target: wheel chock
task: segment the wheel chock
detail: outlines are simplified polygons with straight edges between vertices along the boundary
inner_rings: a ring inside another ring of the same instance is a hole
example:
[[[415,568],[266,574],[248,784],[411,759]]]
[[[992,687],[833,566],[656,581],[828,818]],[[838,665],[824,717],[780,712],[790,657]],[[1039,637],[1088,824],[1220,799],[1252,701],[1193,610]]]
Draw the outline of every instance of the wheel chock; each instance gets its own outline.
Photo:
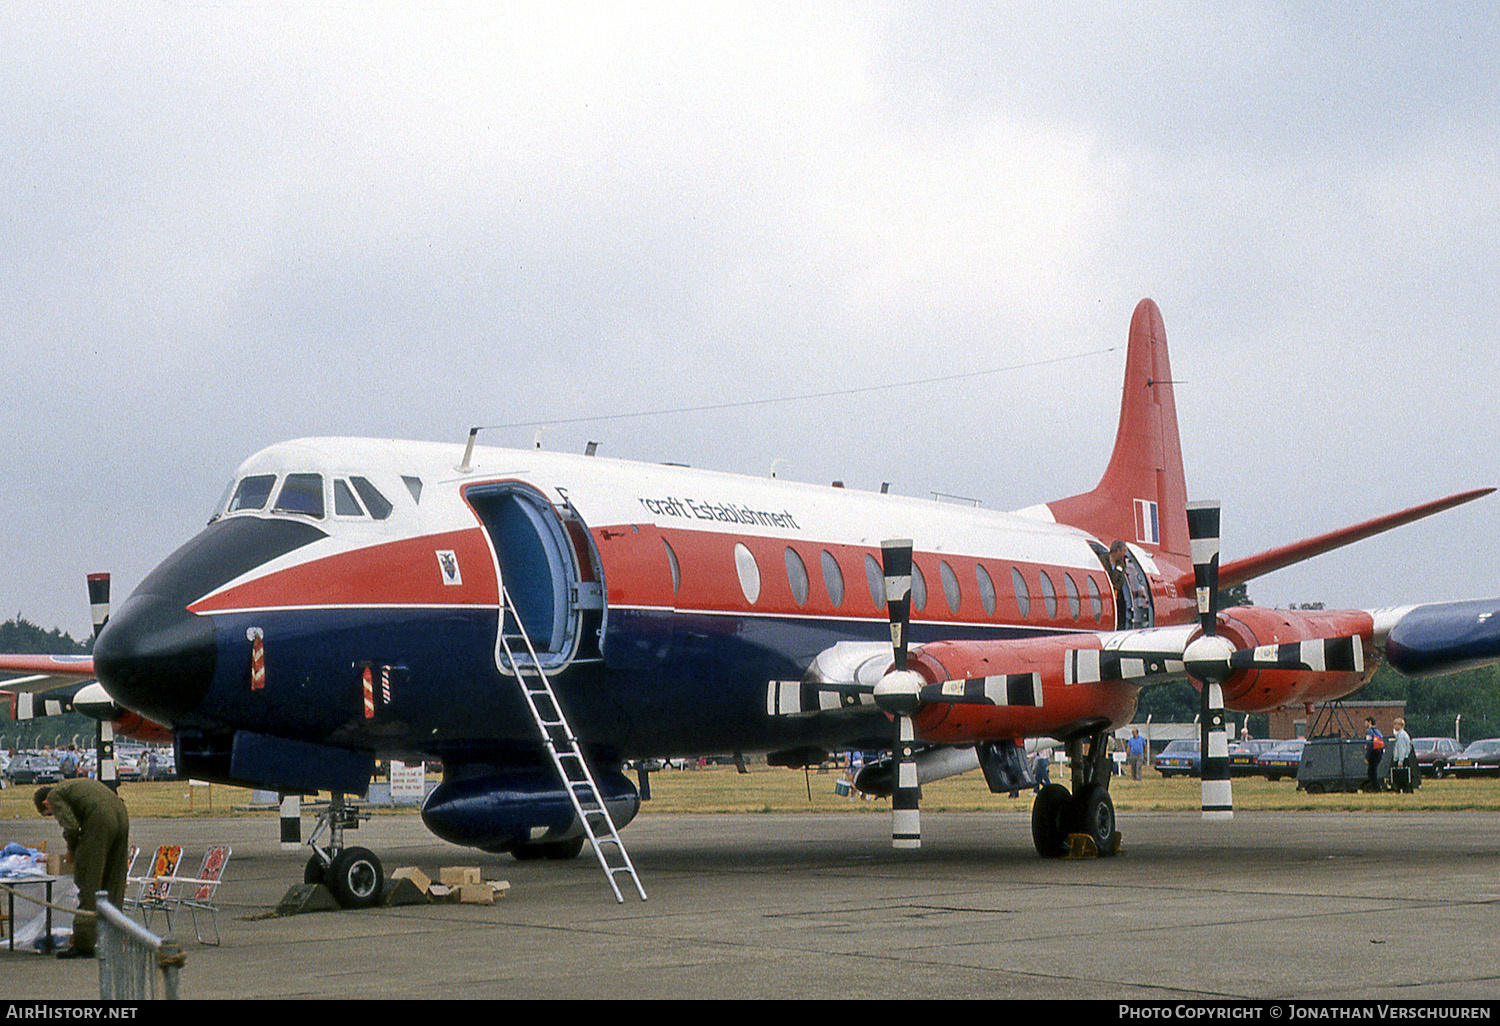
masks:
[[[1068,835],[1068,852],[1065,858],[1070,859],[1095,859],[1099,857],[1099,850],[1093,837],[1085,833],[1074,833]]]
[[[385,881],[380,904],[389,907],[425,904],[429,904],[429,897],[411,878],[401,877]]]
[[[340,910],[340,906],[330,889],[321,884],[302,884],[293,887],[285,894],[275,911],[275,915],[291,915],[303,913]]]

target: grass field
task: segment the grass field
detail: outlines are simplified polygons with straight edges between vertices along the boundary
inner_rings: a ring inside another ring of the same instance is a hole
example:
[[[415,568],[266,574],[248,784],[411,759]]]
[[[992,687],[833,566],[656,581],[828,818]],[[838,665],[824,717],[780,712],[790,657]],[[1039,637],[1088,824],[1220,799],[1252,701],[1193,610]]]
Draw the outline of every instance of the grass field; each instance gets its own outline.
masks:
[[[652,800],[642,808],[645,814],[698,813],[890,812],[890,800],[848,799],[834,793],[839,773],[754,767],[742,776],[732,765],[651,773]],[[1293,781],[1237,778],[1233,785],[1237,810],[1361,810],[1500,811],[1500,781],[1494,778],[1425,780],[1415,794],[1342,794],[1308,795],[1297,790]],[[120,789],[133,817],[275,815],[266,811],[250,811],[251,791],[224,785],[194,785],[178,782],[124,783]],[[1140,782],[1117,776],[1109,787],[1116,809],[1123,811],[1191,811],[1200,808],[1199,782],[1192,778],[1163,779],[1150,770]],[[981,774],[972,773],[923,786],[923,811],[1024,811],[1030,809],[1032,794],[1023,790],[1017,798],[989,793]],[[23,786],[0,791],[0,820],[38,818],[31,801],[34,788]],[[415,809],[389,810],[370,809],[378,814],[413,815]],[[1067,784],[1065,774],[1053,778]]]

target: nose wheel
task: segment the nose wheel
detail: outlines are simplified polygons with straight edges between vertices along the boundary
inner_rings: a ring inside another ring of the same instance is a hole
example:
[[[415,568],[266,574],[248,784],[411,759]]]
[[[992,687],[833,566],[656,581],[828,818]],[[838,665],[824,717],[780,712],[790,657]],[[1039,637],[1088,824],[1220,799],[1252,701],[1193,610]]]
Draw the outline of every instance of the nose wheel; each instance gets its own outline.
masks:
[[[351,909],[372,907],[379,902],[383,892],[384,876],[382,863],[374,853],[363,847],[345,847],[343,834],[345,830],[357,828],[361,819],[368,819],[371,815],[345,803],[343,794],[334,792],[307,842],[314,852],[304,868],[304,883],[319,883],[328,887],[341,907]],[[326,847],[319,844],[318,839],[324,830],[329,831],[329,842]]]

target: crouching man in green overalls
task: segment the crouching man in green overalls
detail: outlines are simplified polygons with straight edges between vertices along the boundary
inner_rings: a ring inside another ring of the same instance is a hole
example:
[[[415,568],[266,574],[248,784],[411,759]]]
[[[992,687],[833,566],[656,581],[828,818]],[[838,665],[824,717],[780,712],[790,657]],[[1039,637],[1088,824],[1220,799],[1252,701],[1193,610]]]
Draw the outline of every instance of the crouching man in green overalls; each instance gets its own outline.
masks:
[[[117,908],[123,904],[127,875],[129,820],[125,804],[109,787],[90,778],[73,778],[52,786],[39,787],[34,796],[34,804],[42,816],[55,816],[62,828],[79,893],[79,908],[94,913],[96,891],[105,890]],[[94,915],[75,916],[72,947],[58,953],[59,958],[94,957],[98,926]]]

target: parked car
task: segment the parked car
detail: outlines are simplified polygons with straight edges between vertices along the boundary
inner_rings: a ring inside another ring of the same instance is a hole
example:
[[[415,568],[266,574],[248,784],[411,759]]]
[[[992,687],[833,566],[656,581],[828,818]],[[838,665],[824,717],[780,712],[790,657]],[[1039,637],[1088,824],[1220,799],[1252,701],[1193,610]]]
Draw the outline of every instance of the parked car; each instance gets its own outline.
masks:
[[[1258,775],[1262,772],[1258,762],[1258,757],[1276,746],[1279,742],[1269,739],[1249,739],[1231,743],[1229,747],[1230,776],[1247,776]]]
[[[1200,741],[1193,739],[1178,739],[1169,742],[1154,761],[1154,768],[1165,778],[1179,775],[1198,776],[1201,771]]]
[[[1424,775],[1441,778],[1447,774],[1448,767],[1452,760],[1462,753],[1463,747],[1455,739],[1444,737],[1424,737],[1413,739],[1413,744],[1421,770]]]
[[[139,781],[143,779],[143,772],[139,760],[139,756],[135,753],[119,753],[116,758],[116,768],[117,778],[122,781]]]
[[[1471,743],[1448,764],[1448,771],[1455,776],[1462,777],[1483,775],[1500,776],[1500,738],[1477,740]]]
[[[55,758],[38,754],[24,753],[13,758],[5,773],[10,782],[21,785],[54,783],[62,779],[59,764]]]
[[[1276,781],[1285,776],[1296,777],[1306,742],[1302,737],[1279,742],[1257,757],[1257,765],[1260,773],[1271,781]]]

